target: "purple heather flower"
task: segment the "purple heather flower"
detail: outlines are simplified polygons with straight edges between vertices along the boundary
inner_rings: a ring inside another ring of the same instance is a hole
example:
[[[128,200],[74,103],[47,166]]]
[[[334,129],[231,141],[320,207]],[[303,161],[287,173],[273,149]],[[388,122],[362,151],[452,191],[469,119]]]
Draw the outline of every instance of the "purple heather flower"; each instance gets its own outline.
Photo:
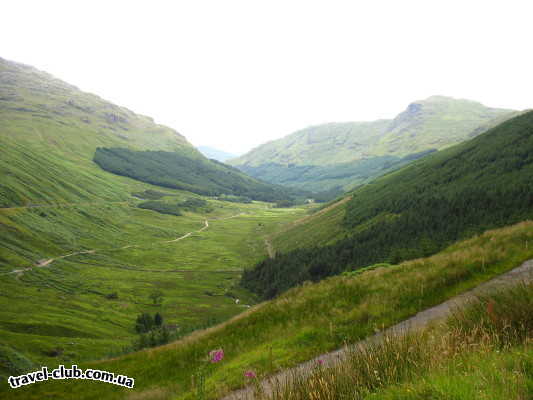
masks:
[[[255,372],[250,370],[251,371],[246,371],[244,374],[245,377],[250,378],[256,378],[256,376]]]
[[[317,362],[319,365],[323,365],[324,361],[322,359],[318,359]]]
[[[209,355],[211,359],[211,363],[216,363],[220,361],[224,358],[224,353],[223,349],[218,349],[210,352]]]

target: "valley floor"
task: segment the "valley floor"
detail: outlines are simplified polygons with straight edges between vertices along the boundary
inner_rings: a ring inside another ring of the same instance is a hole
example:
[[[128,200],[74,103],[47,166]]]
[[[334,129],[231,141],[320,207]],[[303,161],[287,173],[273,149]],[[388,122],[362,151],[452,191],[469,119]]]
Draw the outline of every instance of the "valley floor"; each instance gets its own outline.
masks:
[[[55,205],[51,204],[0,209],[1,237],[0,258],[0,334],[2,338],[0,357],[4,365],[0,370],[0,376],[28,362],[43,365],[83,361],[121,353],[136,339],[134,325],[136,316],[143,312],[163,314],[166,324],[185,330],[209,326],[241,312],[254,302],[254,296],[235,286],[243,269],[268,256],[263,238],[284,223],[302,215],[301,209],[276,209],[265,203],[240,204],[209,200],[212,211],[206,214],[188,212],[178,217],[135,208],[136,200],[127,202],[103,202]],[[162,291],[162,301],[156,304],[149,296],[155,291]],[[169,191],[179,198],[191,195]]]

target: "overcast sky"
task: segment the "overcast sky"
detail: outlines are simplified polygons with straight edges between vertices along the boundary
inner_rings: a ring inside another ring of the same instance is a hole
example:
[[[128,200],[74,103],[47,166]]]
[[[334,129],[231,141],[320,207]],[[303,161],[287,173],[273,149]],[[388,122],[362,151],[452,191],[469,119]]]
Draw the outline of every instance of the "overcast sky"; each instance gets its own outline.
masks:
[[[333,121],[368,120],[393,117],[411,102],[437,94],[477,100],[489,106],[522,109],[533,107],[533,2],[508,0],[378,1],[293,0],[135,1],[30,1],[3,1],[0,28],[1,57],[35,66],[87,91],[146,115],[179,131],[195,145],[210,145],[236,154],[310,125]]]

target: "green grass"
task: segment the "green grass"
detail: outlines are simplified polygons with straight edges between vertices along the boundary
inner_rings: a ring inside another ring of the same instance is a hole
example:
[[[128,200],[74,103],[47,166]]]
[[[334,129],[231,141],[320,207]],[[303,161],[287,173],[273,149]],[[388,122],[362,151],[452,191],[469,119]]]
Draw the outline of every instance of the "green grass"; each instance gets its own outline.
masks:
[[[264,396],[260,398],[293,400],[360,399],[502,399],[529,399],[533,393],[533,318],[531,311],[533,307],[533,282],[516,284],[490,294],[486,294],[456,310],[444,325],[433,325],[421,331],[385,336],[382,341],[370,343],[357,349],[350,349],[346,358],[337,364],[324,367],[319,366],[308,376],[293,374],[287,384],[275,386],[273,396]]]
[[[282,230],[274,233],[270,239],[276,251],[277,252],[284,253],[299,248],[313,247],[326,245],[332,243],[341,238],[349,232],[341,225],[345,215],[346,207],[345,203],[350,199],[346,198],[314,213],[284,226]]]
[[[1,267],[0,330],[4,343],[34,361],[44,363],[93,359],[117,352],[131,343],[135,336],[133,329],[135,317],[142,312],[161,312],[168,323],[180,325],[183,329],[193,326],[201,326],[209,321],[222,321],[244,310],[244,305],[255,302],[253,296],[235,286],[243,269],[267,255],[262,238],[284,221],[297,217],[298,210],[266,208],[266,203],[238,204],[210,200],[213,211],[205,216],[191,213],[178,217],[165,215],[120,204],[18,209],[0,212],[1,218],[17,231],[3,232],[3,258],[10,260]],[[35,267],[18,275],[9,271],[27,268],[38,260],[52,258],[81,250],[97,250],[91,254],[81,254],[57,260],[47,267]],[[155,289],[161,289],[165,296],[162,306],[152,305],[148,295]],[[49,357],[44,353],[55,348],[63,349],[61,357]],[[166,243],[189,232],[194,232],[191,236],[176,242]],[[109,300],[105,296],[115,291],[119,299]],[[204,218],[209,219],[209,228],[197,233],[205,225]],[[235,298],[239,298],[241,303],[235,305]]]
[[[527,400],[533,396],[533,350],[530,344],[528,347],[519,347],[504,351],[494,351],[484,354],[474,353],[454,362],[450,362],[435,371],[419,377],[416,382],[411,382],[385,389],[368,398],[374,400],[413,400],[417,399],[454,400],[483,400],[487,399],[496,400]]]
[[[416,260],[396,266],[371,270],[353,277],[332,277],[316,284],[307,284],[289,291],[275,300],[261,304],[223,324],[168,345],[96,363],[84,364],[127,375],[136,378],[135,396],[147,398],[169,398],[192,399],[191,375],[205,364],[203,360],[211,349],[223,348],[226,355],[222,362],[208,365],[206,387],[209,398],[215,398],[245,383],[243,372],[251,369],[264,376],[276,370],[288,367],[367,336],[468,289],[533,257],[533,250],[525,244],[533,238],[533,223],[525,222],[512,227],[496,230],[457,244],[430,258]],[[48,382],[17,390],[17,395],[23,398],[41,398],[45,395],[57,398],[68,397],[67,392],[78,392],[81,398],[120,398],[132,393],[109,385],[87,382]]]

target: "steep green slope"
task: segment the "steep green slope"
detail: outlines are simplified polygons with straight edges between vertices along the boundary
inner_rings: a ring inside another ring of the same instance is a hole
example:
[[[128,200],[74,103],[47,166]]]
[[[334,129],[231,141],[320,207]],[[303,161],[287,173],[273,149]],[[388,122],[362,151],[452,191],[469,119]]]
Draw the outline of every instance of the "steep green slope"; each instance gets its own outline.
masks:
[[[297,378],[288,384],[276,383],[274,390],[276,399],[308,400],[350,399],[354,400],[373,399],[418,400],[423,399],[490,400],[529,399],[533,393],[533,319],[531,312],[533,305],[533,282],[523,283],[516,282],[512,285],[503,285],[496,291],[475,296],[470,303],[462,304],[461,298],[452,305],[458,309],[441,324],[405,333],[388,333],[385,340],[378,340],[350,350],[348,356],[333,364],[330,357],[311,373],[296,371]]]
[[[138,115],[124,108],[105,101],[94,95],[82,92],[76,88],[32,67],[0,59],[0,147],[2,155],[0,162],[0,172],[2,179],[0,190],[0,206],[7,207],[26,204],[103,199],[110,200],[125,200],[124,188],[111,181],[108,174],[103,172],[93,163],[92,158],[97,147],[122,147],[133,149],[171,151],[192,158],[204,158],[186,140],[183,136],[171,129],[154,123],[150,118]]]
[[[354,191],[351,200],[347,203],[344,221],[347,237],[329,246],[300,249],[264,261],[251,270],[245,272],[242,283],[247,288],[265,297],[272,297],[292,286],[307,280],[316,280],[350,269],[355,269],[379,262],[396,263],[400,261],[428,255],[457,240],[471,236],[483,230],[500,226],[533,217],[533,111],[512,119],[467,142],[429,156],[399,171],[393,172]]]
[[[269,240],[273,248],[276,253],[286,253],[292,250],[297,249],[328,245],[342,238],[350,231],[342,224],[346,211],[346,204],[350,199],[350,195],[340,200],[332,203],[313,213],[291,223],[284,225],[282,230],[272,234]]]
[[[244,155],[228,162],[255,177],[274,183],[295,186],[317,191],[329,189],[336,186],[351,188],[403,165],[430,150],[438,150],[451,146],[486,130],[492,122],[510,118],[514,113],[509,110],[488,108],[477,102],[456,99],[440,96],[434,96],[424,100],[410,104],[407,109],[392,120],[384,120],[366,122],[333,123],[311,127],[294,133],[283,138],[264,144]]]

